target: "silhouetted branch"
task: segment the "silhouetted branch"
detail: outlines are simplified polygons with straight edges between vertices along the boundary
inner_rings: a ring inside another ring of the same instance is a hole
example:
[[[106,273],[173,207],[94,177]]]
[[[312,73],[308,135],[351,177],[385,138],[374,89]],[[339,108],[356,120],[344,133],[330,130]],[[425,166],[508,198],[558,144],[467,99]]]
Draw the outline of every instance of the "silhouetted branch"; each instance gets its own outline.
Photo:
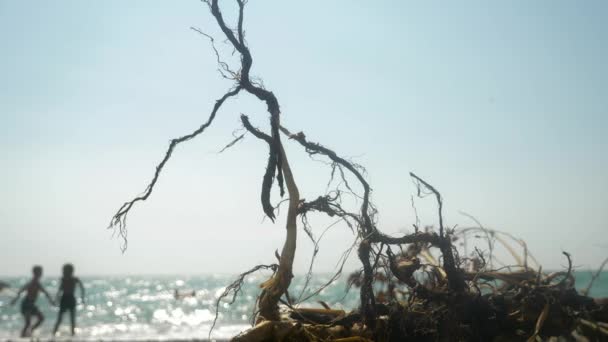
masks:
[[[608,258],[606,258],[601,264],[597,271],[592,275],[592,278],[587,286],[582,292],[583,295],[588,295],[593,285],[593,284],[600,275],[605,267],[608,263]]]
[[[207,121],[194,131],[191,133],[175,139],[171,140],[169,147],[160,163],[157,166],[153,177],[143,193],[132,200],[124,203],[118,210],[111,220],[108,228],[114,229],[118,228],[119,235],[123,238],[123,244],[121,248],[123,252],[126,250],[127,244],[127,235],[126,224],[127,216],[133,205],[139,201],[145,201],[151,194],[166,163],[171,156],[176,146],[195,137],[204,132],[204,131],[213,121],[218,111],[224,102],[229,98],[239,93],[242,88],[238,86],[224,94],[221,98],[217,100]]]
[[[319,245],[321,240],[326,233],[333,227],[339,223],[343,221],[343,219],[336,220],[325,228],[322,232],[319,237],[315,239],[315,238],[305,217],[306,216],[301,216],[302,223],[305,231],[311,240],[313,244],[313,251],[309,265],[309,267],[305,277],[305,281],[303,285],[297,300],[297,304],[311,297],[309,296],[303,300],[303,296],[308,287],[313,275],[313,268],[316,257],[320,248]],[[332,282],[338,277],[342,270],[341,268],[332,276],[332,280],[326,285],[321,287],[319,290],[315,291],[317,293]]]
[[[244,7],[247,2],[247,0],[236,0],[239,5],[239,9],[238,28],[238,39],[241,44],[244,44],[243,22],[244,14]]]
[[[282,166],[280,149],[281,145],[279,132],[280,118],[280,109],[278,101],[273,93],[251,82],[250,72],[253,61],[251,54],[244,40],[242,32],[242,25],[246,1],[238,0],[237,2],[239,6],[238,30],[240,39],[236,38],[233,31],[226,25],[217,0],[212,0],[210,5],[211,11],[222,31],[228,40],[241,55],[241,63],[242,65],[239,83],[244,89],[266,103],[270,116],[272,144],[268,164],[267,170],[276,170],[276,174],[281,196],[284,194]],[[271,183],[274,177],[273,175]]]
[[[247,116],[241,113],[241,120],[245,128],[252,134],[259,139],[264,140],[269,146],[269,157],[265,173],[263,178],[261,196],[261,201],[263,209],[266,215],[274,222],[275,218],[274,209],[270,201],[270,197],[271,189],[274,178],[277,160],[276,159],[276,155],[273,151],[274,140],[271,137],[255,128],[251,124]]]
[[[242,286],[247,276],[260,270],[272,270],[274,274],[277,271],[279,266],[276,264],[272,264],[270,265],[258,265],[247,271],[240,274],[237,279],[227,286],[217,299],[215,303],[215,316],[211,328],[210,328],[208,337],[211,341],[211,335],[214,328],[216,324],[218,318],[220,305],[221,300],[228,296],[232,291],[232,298],[228,304],[230,305],[234,303],[239,293],[242,289]]]
[[[240,55],[240,68],[236,72],[222,59],[213,37],[196,28],[191,28],[210,40],[221,75],[235,82],[235,86],[217,101],[206,123],[190,134],[172,140],[150,183],[144,193],[121,206],[110,222],[110,227],[124,238],[123,251],[126,247],[126,218],[134,203],[146,200],[152,192],[161,172],[176,146],[201,134],[211,123],[225,100],[244,90],[266,104],[270,122],[269,132],[253,127],[247,116],[240,115],[245,130],[267,144],[269,151],[260,195],[263,211],[273,221],[281,203],[289,201],[286,222],[286,236],[281,252],[274,252],[279,265],[260,265],[242,274],[222,292],[216,303],[216,314],[211,329],[215,328],[221,300],[232,295],[230,303],[234,303],[246,276],[260,269],[272,269],[273,275],[262,284],[254,315],[259,321],[254,328],[236,338],[243,341],[272,340],[351,340],[355,336],[362,340],[400,340],[407,338],[425,340],[459,339],[464,340],[489,340],[501,336],[512,337],[513,329],[520,338],[534,326],[534,339],[551,336],[556,324],[568,323],[575,316],[597,319],[594,301],[577,295],[573,288],[572,263],[570,255],[564,251],[568,261],[568,271],[545,275],[540,268],[537,272],[527,267],[528,253],[525,243],[507,234],[524,248],[523,260],[498,231],[483,228],[477,220],[470,216],[480,227],[455,230],[444,226],[442,197],[434,187],[411,172],[420,196],[430,194],[435,196],[438,207],[439,226],[438,233],[428,226],[422,231],[412,196],[412,206],[416,215],[415,232],[401,236],[389,236],[378,230],[377,211],[370,199],[371,189],[363,167],[320,144],[308,141],[302,132],[294,134],[280,125],[280,105],[274,94],[265,88],[261,80],[250,74],[253,60],[245,39],[244,14],[245,0],[235,0],[238,6],[237,28],[230,28],[224,20],[217,0],[204,0],[225,37],[225,41]],[[289,292],[296,248],[298,214],[306,234],[313,242],[313,251],[304,286],[297,301],[308,300],[338,278],[348,257],[356,247],[363,270],[354,276],[360,287],[360,310],[347,314],[341,310],[333,310],[323,303],[324,309],[296,309]],[[331,175],[324,194],[310,201],[301,200],[279,133],[284,134],[301,145],[311,159],[321,161],[331,167]],[[337,271],[329,281],[311,293],[307,293],[321,239],[330,228],[341,221],[357,232],[353,244],[344,252],[336,265]],[[486,234],[490,251],[490,266],[495,242],[501,242],[523,269],[513,272],[510,266],[504,267],[509,271],[487,270],[484,256],[476,247],[477,257],[459,259],[459,251],[452,243],[460,233],[466,241],[466,233],[480,231]],[[316,239],[307,214],[320,213],[340,219],[329,225]],[[289,198],[273,206],[270,197],[275,177],[282,197],[286,186]],[[289,317],[304,320],[299,322],[282,322],[283,316],[279,314],[279,302],[298,314]],[[359,208],[350,211],[342,200],[344,195],[352,195]],[[310,320],[315,315],[302,315],[303,312],[325,315],[332,311],[332,319]],[[225,151],[243,139],[246,132],[232,139],[220,152]],[[473,262],[472,272],[465,272],[462,268],[467,260]],[[605,265],[608,258],[589,284],[587,292]],[[440,258],[433,255],[432,246],[441,250]],[[407,297],[407,305],[397,299],[399,293]],[[359,182],[364,191],[353,185],[351,175]],[[401,291],[397,286],[404,283],[409,287]],[[485,293],[483,286],[489,287],[493,293]]]
[[[566,256],[568,262],[568,266],[566,274],[564,277],[557,285],[560,286],[564,284],[566,280],[570,279],[572,272],[572,262],[571,255],[567,252],[563,251],[562,254]]]
[[[274,321],[279,319],[279,314],[277,305],[282,295],[288,295],[287,291],[293,276],[292,271],[293,261],[295,256],[297,229],[297,223],[298,207],[300,202],[299,191],[297,187],[285,153],[281,145],[280,150],[282,166],[289,195],[289,205],[286,222],[286,227],[287,233],[285,241],[280,257],[279,264],[279,268],[276,274],[268,280],[261,286],[263,290],[259,300],[259,307],[260,315],[265,319]],[[247,115],[241,114],[241,120],[245,128],[256,137],[266,142],[272,147],[274,140],[270,136],[253,127],[249,121]],[[268,216],[274,218],[272,211],[274,207],[270,206]],[[270,186],[265,175],[263,183],[263,186]],[[264,202],[265,198],[262,196],[263,206],[270,201]],[[261,192],[264,196],[265,191]]]
[[[204,32],[200,29],[195,27],[191,27],[192,30],[206,37],[210,40],[210,43],[216,57],[217,63],[220,69],[218,70],[222,77],[231,80],[238,81],[240,77],[239,72],[233,71],[227,63],[222,60],[218,51],[215,45],[215,39],[210,35]],[[229,74],[231,76],[227,76],[225,73]]]
[[[423,180],[414,174],[415,173],[410,172],[410,176],[418,182],[417,186],[418,196],[422,198],[423,188],[419,185],[422,185],[431,192],[435,195],[438,205],[439,229],[439,233],[440,237],[444,237],[443,215],[442,214],[443,202],[440,194],[434,187]]]
[[[369,199],[371,189],[368,183],[356,167],[350,162],[339,156],[333,151],[317,143],[308,142],[305,135],[301,132],[296,134],[293,134],[286,128],[282,126],[280,128],[283,133],[303,146],[309,154],[321,154],[326,156],[336,164],[347,169],[356,177],[363,187],[364,191],[363,200],[361,207],[361,215],[363,219],[362,225],[363,233],[368,234],[372,232],[374,228],[369,213],[370,202]]]
[[[444,263],[444,269],[447,275],[450,289],[457,292],[462,292],[465,287],[465,283],[461,273],[456,264],[454,257],[451,243],[449,237],[446,237],[444,230],[442,213],[443,205],[442,199],[440,194],[434,187],[410,171],[410,176],[418,182],[418,196],[421,197],[423,191],[422,186],[435,195],[438,205],[439,229],[440,244],[439,248],[442,254]]]
[[[172,140],[163,160],[158,164],[153,178],[143,193],[132,200],[124,203],[113,217],[108,228],[118,228],[118,234],[124,239],[121,248],[124,252],[127,246],[127,240],[126,221],[128,213],[136,202],[146,200],[152,192],[160,174],[165,164],[169,159],[175,147],[182,142],[192,139],[201,133],[211,124],[218,110],[226,99],[237,94],[243,89],[252,94],[267,104],[271,119],[272,144],[270,142],[270,151],[265,179],[266,184],[262,189],[262,198],[267,199],[263,205],[265,213],[273,220],[274,215],[269,204],[270,192],[274,179],[275,169],[280,191],[282,197],[284,193],[281,154],[281,145],[278,127],[280,112],[278,101],[272,92],[266,90],[252,83],[249,75],[253,60],[245,42],[242,28],[244,12],[245,0],[237,0],[239,7],[238,32],[239,40],[234,36],[234,32],[227,27],[219,8],[217,0],[203,1],[208,4],[212,14],[216,19],[218,24],[228,40],[241,55],[241,70],[239,74],[230,69],[227,63],[223,62],[215,45],[213,37],[196,28],[192,29],[210,39],[218,63],[221,69],[230,74],[230,77],[224,76],[238,81],[238,85],[217,101],[207,122],[190,134]]]
[[[373,235],[376,230],[369,213],[370,207],[370,203],[369,198],[371,189],[368,183],[354,164],[339,156],[333,151],[317,143],[312,143],[307,140],[305,135],[301,132],[293,134],[286,128],[282,126],[280,128],[285,135],[301,144],[309,154],[320,154],[324,155],[337,164],[349,170],[359,181],[363,187],[364,191],[360,212],[361,217],[360,224],[360,233],[362,240],[359,245],[358,256],[363,265],[364,277],[363,283],[361,287],[361,303],[366,323],[373,328],[375,324],[376,315],[375,310],[375,300],[372,287],[373,277],[373,269],[370,263],[370,253],[371,247],[368,238]]]
[[[218,153],[222,153],[236,144],[241,141],[244,137],[246,133],[242,133],[241,135],[237,136],[230,142],[221,149]]]

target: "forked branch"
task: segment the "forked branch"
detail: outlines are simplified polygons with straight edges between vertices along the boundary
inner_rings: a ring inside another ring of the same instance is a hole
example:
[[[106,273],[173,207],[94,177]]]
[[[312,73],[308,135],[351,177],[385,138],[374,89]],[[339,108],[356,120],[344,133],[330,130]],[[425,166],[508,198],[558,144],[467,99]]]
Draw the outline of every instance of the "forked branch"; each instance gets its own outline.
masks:
[[[237,0],[239,8],[238,29],[238,39],[226,23],[219,8],[217,0],[206,1],[209,6],[212,14],[228,40],[241,55],[241,65],[240,72],[233,72],[227,64],[222,61],[216,48],[212,37],[197,29],[192,29],[210,38],[220,69],[229,74],[228,78],[237,81],[236,86],[217,100],[207,121],[192,133],[183,136],[172,140],[164,157],[157,166],[153,177],[143,193],[122,205],[112,218],[108,228],[117,230],[123,241],[121,248],[124,252],[127,247],[127,216],[135,203],[141,201],[145,201],[151,194],[165,165],[170,158],[176,146],[195,137],[203,132],[212,122],[225,100],[237,94],[242,90],[247,91],[266,103],[270,117],[272,141],[264,180],[265,184],[262,188],[261,200],[264,211],[269,218],[274,219],[273,207],[270,203],[270,192],[276,175],[281,195],[283,195],[283,181],[281,145],[279,132],[280,118],[280,110],[277,98],[269,91],[251,82],[250,75],[253,59],[244,39],[243,24],[245,0]]]

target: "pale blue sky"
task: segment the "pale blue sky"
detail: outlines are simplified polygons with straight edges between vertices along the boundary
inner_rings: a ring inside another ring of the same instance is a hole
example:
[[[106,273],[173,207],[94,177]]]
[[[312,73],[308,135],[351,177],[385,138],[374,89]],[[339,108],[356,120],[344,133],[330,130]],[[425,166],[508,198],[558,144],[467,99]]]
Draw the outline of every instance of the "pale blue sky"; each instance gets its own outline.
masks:
[[[380,227],[387,232],[404,232],[415,221],[409,200],[415,189],[406,174],[412,170],[436,186],[444,194],[446,222],[465,226],[471,223],[457,211],[468,211],[488,226],[510,232],[525,239],[546,269],[562,266],[561,250],[568,250],[580,267],[594,267],[608,255],[608,152],[608,22],[608,1],[419,1],[250,1],[246,14],[246,33],[254,58],[254,71],[280,99],[283,123],[294,131],[303,130],[311,140],[319,141],[366,166],[380,213]],[[45,265],[48,274],[57,274],[63,261],[74,261],[78,271],[88,274],[237,272],[255,264],[272,262],[283,241],[283,223],[262,222],[259,189],[267,152],[264,144],[250,138],[222,155],[216,154],[239,126],[238,113],[248,113],[258,126],[266,127],[265,107],[245,95],[227,103],[209,132],[177,149],[149,202],[137,205],[129,218],[130,246],[123,256],[106,225],[121,203],[144,190],[170,139],[189,132],[205,120],[214,102],[231,84],[219,77],[208,41],[188,28],[193,25],[218,36],[219,32],[205,5],[197,1],[0,1],[0,215],[0,274],[24,274],[34,262]],[[290,145],[287,152],[304,197],[313,198],[325,189],[327,170]],[[329,271],[352,236],[340,227],[329,234],[320,254],[319,271]],[[295,272],[304,272],[310,252],[310,243],[300,239]],[[436,223],[431,199],[417,201],[424,223]]]

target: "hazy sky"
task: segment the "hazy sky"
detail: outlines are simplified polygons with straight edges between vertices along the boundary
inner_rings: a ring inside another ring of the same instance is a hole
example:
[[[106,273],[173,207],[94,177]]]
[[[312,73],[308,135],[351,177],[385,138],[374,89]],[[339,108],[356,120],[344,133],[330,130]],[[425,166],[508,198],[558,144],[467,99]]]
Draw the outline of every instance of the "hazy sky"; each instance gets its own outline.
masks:
[[[293,131],[303,130],[311,141],[319,141],[367,167],[382,230],[393,233],[408,231],[415,219],[409,200],[415,189],[407,175],[412,170],[436,186],[444,195],[446,223],[465,227],[472,222],[457,212],[473,213],[484,225],[522,237],[547,269],[563,265],[562,249],[571,253],[577,267],[596,267],[608,254],[608,81],[608,2],[604,1],[363,1],[249,1],[246,13],[246,33],[254,58],[253,74],[260,76],[281,102],[282,122]],[[212,127],[202,136],[177,148],[149,201],[136,205],[129,218],[129,247],[124,255],[106,225],[120,204],[143,191],[171,138],[188,133],[205,120],[215,100],[232,85],[217,74],[215,60],[207,40],[188,28],[193,25],[219,37],[219,32],[205,5],[198,1],[0,1],[0,248],[0,275],[28,274],[32,264],[41,263],[49,274],[58,274],[62,263],[72,260],[80,274],[198,273],[242,271],[257,263],[274,262],[274,250],[282,248],[284,222],[262,221],[259,191],[268,153],[265,144],[250,137],[224,154],[217,154],[239,126],[239,113],[248,113],[256,125],[268,130],[265,107],[244,94],[226,104]],[[287,151],[303,197],[311,199],[324,192],[329,170],[325,165],[311,160],[291,143]],[[318,271],[329,271],[353,237],[345,227],[335,227],[322,243]],[[295,272],[304,273],[312,246],[300,235]],[[417,200],[423,223],[436,224],[432,199]],[[225,1],[227,19],[234,19],[231,2]],[[328,221],[318,221],[315,231],[319,233]],[[230,57],[231,50],[224,45],[221,52]]]

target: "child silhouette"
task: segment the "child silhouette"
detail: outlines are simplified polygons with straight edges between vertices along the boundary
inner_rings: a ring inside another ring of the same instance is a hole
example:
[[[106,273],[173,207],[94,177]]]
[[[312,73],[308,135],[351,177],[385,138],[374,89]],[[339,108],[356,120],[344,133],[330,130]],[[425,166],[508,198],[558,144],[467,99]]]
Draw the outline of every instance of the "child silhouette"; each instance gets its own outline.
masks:
[[[81,291],[82,301],[83,305],[85,301],[85,292],[84,287],[80,279],[74,276],[74,266],[68,263],[63,266],[60,288],[58,289],[57,298],[60,298],[60,308],[55,326],[52,334],[55,335],[62,320],[63,315],[66,311],[70,311],[71,335],[75,335],[75,321],[76,307],[75,288],[78,283]]]
[[[51,304],[56,305],[45,289],[41,285],[40,281],[43,271],[41,266],[35,265],[32,270],[33,274],[33,278],[19,290],[15,298],[11,301],[11,305],[15,304],[19,298],[22,292],[27,292],[21,304],[21,312],[25,320],[25,324],[21,333],[21,337],[29,337],[34,330],[41,325],[44,320],[44,316],[35,304],[39,292],[43,292],[46,296]],[[37,321],[30,329],[31,317],[33,316],[37,317]]]

